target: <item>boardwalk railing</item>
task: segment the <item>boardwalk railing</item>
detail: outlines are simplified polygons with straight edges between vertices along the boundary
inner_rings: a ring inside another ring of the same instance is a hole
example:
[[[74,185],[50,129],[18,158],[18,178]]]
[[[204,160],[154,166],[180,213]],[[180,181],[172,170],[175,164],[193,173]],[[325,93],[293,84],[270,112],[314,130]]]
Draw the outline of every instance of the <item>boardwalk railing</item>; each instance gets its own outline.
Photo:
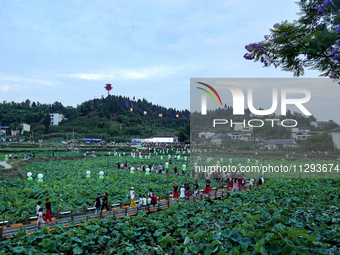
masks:
[[[160,197],[159,196],[157,206],[149,205],[145,208],[137,206],[135,207],[130,207],[130,203],[128,202],[111,203],[108,211],[104,210],[96,215],[94,215],[95,207],[81,207],[68,210],[59,210],[53,214],[53,222],[46,222],[51,228],[56,224],[67,224],[71,222],[79,222],[82,220],[89,220],[93,218],[114,217],[121,217],[135,215],[140,211],[145,211],[149,213],[155,211],[165,209],[173,205],[177,200],[172,198],[172,194],[166,194]],[[37,215],[26,215],[26,217],[21,217],[0,221],[0,239],[9,238],[13,235],[24,229],[30,233],[37,229]],[[190,197],[190,201],[197,202],[203,200],[218,199],[229,195],[231,189],[227,190],[227,185],[223,185],[221,186],[212,188],[209,195],[203,193],[203,189],[199,190],[200,192],[199,196],[192,194]],[[261,188],[257,186],[246,185],[245,187],[239,186],[238,191],[242,192],[251,190],[253,188]]]

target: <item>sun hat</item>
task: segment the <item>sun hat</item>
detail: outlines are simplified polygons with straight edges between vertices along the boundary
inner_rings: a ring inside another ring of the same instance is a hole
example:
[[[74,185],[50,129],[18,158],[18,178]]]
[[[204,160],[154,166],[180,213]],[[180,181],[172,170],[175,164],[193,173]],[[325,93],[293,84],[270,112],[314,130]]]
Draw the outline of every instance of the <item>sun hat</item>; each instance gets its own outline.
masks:
[[[131,189],[134,189],[134,187],[131,187]]]

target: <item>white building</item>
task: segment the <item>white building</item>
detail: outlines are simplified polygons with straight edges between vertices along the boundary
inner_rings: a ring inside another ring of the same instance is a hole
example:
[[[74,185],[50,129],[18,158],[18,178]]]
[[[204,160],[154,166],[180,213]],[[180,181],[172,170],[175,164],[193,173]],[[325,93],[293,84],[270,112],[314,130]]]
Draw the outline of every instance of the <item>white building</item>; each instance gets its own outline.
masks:
[[[19,130],[11,130],[11,136],[15,136],[19,134],[20,133]]]
[[[266,144],[260,147],[262,149],[272,150],[275,149],[281,150],[284,147],[299,147],[294,139],[270,139]]]
[[[310,123],[311,125],[316,127],[319,128],[324,128],[326,124],[330,123],[327,121],[311,121]]]
[[[251,134],[252,133],[248,133],[232,132],[228,132],[227,135],[231,138],[229,139],[234,140],[251,141],[256,142],[260,140],[256,137],[252,137]]]
[[[218,135],[213,135],[215,136],[211,137],[211,143],[217,144],[221,144],[223,140],[227,135],[221,134],[216,134]]]
[[[234,131],[240,131],[242,133],[251,133],[253,131],[253,127],[251,127],[247,125],[243,126],[243,124],[237,123],[239,124],[235,124],[234,127]]]
[[[14,136],[18,135],[18,134],[23,134],[26,130],[26,132],[30,132],[30,125],[26,123],[21,123],[23,124],[20,124],[22,132],[21,130],[21,133],[20,132],[20,130],[11,130],[11,135]]]
[[[199,138],[202,138],[203,135],[203,138],[210,138],[219,133],[217,131],[207,130],[203,130],[205,131],[200,131],[199,134]]]
[[[291,130],[291,139],[298,140],[305,140],[312,136],[309,132],[310,132],[310,127],[309,127],[306,125],[298,125],[300,126],[293,127]]]
[[[30,132],[30,125],[26,123],[23,123],[21,124],[22,130],[21,134],[23,134],[23,132]]]
[[[63,114],[55,113],[51,113],[50,115],[51,121],[50,125],[57,125],[64,119],[64,115]]]
[[[174,136],[156,136],[152,137],[144,139],[140,139],[141,142],[144,143],[177,143],[178,141],[178,137]]]
[[[336,127],[338,128],[335,128],[331,130],[327,131],[332,137],[332,142],[333,140],[334,146],[338,149],[340,149],[340,127]]]

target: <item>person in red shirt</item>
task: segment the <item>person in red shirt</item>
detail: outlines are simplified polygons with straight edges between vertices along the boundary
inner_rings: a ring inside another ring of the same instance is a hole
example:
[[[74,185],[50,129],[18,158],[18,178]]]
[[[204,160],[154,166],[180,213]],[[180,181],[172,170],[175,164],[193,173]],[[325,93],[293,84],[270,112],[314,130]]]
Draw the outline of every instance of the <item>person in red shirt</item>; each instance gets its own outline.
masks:
[[[51,201],[50,203],[49,198],[46,198],[46,203],[45,205],[46,213],[44,221],[48,221],[47,220],[51,222],[52,222],[51,213]]]
[[[157,197],[153,194],[152,193],[151,200],[151,205],[152,203],[154,208],[157,203]]]
[[[207,178],[206,183],[205,192],[206,194],[210,194],[210,183],[211,183],[209,179],[210,178]]]
[[[190,191],[191,193],[190,188],[188,185],[187,194],[187,200],[190,201]]]
[[[176,182],[175,185],[173,187],[173,199],[175,199],[179,197],[178,191],[178,187]]]

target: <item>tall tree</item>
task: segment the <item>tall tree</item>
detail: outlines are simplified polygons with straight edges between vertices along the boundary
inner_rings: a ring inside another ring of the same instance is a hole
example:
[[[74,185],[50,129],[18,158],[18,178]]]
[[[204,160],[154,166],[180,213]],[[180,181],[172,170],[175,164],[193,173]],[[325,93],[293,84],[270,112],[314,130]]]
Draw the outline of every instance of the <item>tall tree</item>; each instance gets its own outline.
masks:
[[[49,127],[51,122],[51,118],[49,113],[46,113],[43,120],[43,123],[45,127],[45,133],[49,133]]]
[[[250,60],[259,61],[266,67],[273,65],[277,67],[281,66],[284,71],[290,71],[294,73],[294,76],[303,76],[305,68],[317,70],[321,71],[321,76],[329,77],[335,81],[340,81],[340,0],[300,0],[299,4],[301,12],[299,13],[300,17],[297,21],[290,22],[286,21],[275,24],[270,31],[270,35],[265,35],[263,41],[244,46],[248,52],[244,56],[245,59]]]

